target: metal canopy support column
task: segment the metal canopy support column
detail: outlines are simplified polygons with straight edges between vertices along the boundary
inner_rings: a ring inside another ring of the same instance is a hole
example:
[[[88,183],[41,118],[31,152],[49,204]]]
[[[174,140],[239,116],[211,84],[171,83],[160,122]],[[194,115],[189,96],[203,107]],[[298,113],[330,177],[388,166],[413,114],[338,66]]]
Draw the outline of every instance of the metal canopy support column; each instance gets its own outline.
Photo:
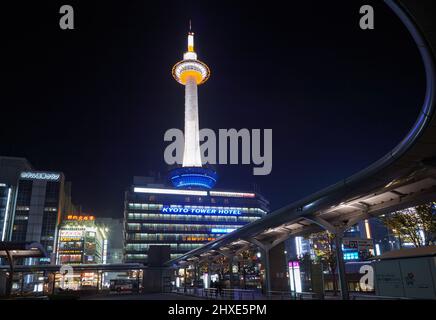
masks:
[[[265,267],[265,270],[266,292],[265,292],[267,297],[270,295],[271,287],[270,266],[270,260],[269,256],[270,250],[269,248],[264,248],[262,254],[263,259]]]
[[[184,282],[184,293],[188,292],[187,291],[187,267],[185,264],[184,271],[184,278],[183,276]]]
[[[349,300],[349,293],[348,286],[346,278],[345,265],[343,257],[342,244],[342,240],[344,231],[350,227],[351,227],[351,223],[355,223],[353,220],[339,227],[333,225],[327,221],[319,217],[308,218],[307,216],[303,218],[320,226],[334,235],[335,248],[335,252],[338,270],[338,274],[339,278],[341,294],[343,300]]]
[[[343,300],[349,300],[349,293],[348,286],[346,278],[345,265],[343,257],[342,244],[343,233],[339,232],[335,234],[335,250],[338,268],[338,272],[340,283],[341,295]]]
[[[264,283],[265,295],[268,297],[270,294],[271,288],[270,267],[269,252],[271,248],[272,247],[261,242],[256,239],[252,238],[253,239],[247,240],[255,245],[260,249],[261,253],[261,260],[263,264],[264,268],[265,275],[264,276]]]
[[[217,252],[222,255],[228,260],[229,270],[229,277],[230,289],[233,289],[234,276],[233,275],[233,269],[235,253],[231,252],[226,252],[217,250],[216,252]]]
[[[197,293],[199,288],[200,288],[201,278],[200,261],[201,260],[197,259],[193,261],[194,271],[194,279],[193,284],[195,293]]]
[[[8,248],[4,242],[0,242],[3,246],[3,250],[5,251],[9,265],[9,273],[7,281],[6,292],[6,297],[10,297],[10,296],[12,292],[13,279],[14,273],[14,260],[13,256]]]
[[[230,289],[233,289],[234,287],[234,275],[233,271],[234,263],[234,257],[236,257],[232,254],[230,255],[227,256],[227,257],[229,261],[229,279]]]
[[[209,258],[208,257],[206,261],[207,265],[207,275],[208,273],[207,282],[207,287],[210,288],[211,284],[211,277],[212,273],[211,266],[211,259]]]
[[[236,274],[236,281],[235,281],[238,288],[242,289],[242,288],[246,289],[245,268],[245,259],[240,257],[240,253],[250,248],[252,243],[248,243],[248,244],[240,248],[234,252],[234,256],[237,257],[237,262],[238,270]],[[241,280],[243,281],[243,285],[241,285]]]

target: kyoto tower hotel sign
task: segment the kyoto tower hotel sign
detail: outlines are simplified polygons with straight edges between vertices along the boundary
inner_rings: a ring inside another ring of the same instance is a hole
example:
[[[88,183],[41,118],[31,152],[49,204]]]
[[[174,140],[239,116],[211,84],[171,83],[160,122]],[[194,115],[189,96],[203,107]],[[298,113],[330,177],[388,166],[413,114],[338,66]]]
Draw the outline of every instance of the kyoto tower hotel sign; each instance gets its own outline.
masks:
[[[172,70],[172,75],[176,81],[185,86],[185,118],[184,135],[185,139],[184,143],[183,162],[182,167],[174,169],[170,172],[170,179],[175,187],[204,188],[210,189],[215,185],[217,177],[216,173],[213,169],[202,166],[202,161],[200,149],[199,126],[198,103],[198,86],[206,82],[210,75],[210,71],[207,65],[201,61],[197,59],[197,55],[194,49],[194,33],[188,32],[188,41],[187,52],[184,53],[182,60],[175,64]]]

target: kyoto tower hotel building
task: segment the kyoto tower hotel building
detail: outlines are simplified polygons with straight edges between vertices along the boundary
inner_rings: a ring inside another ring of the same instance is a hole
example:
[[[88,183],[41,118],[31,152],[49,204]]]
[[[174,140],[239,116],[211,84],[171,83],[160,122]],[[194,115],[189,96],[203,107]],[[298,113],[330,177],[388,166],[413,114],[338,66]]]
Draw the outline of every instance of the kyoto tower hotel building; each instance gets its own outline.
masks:
[[[133,184],[125,194],[124,217],[125,221],[124,230],[124,263],[141,262],[147,263],[147,256],[150,245],[169,245],[172,259],[219,237],[235,230],[264,216],[269,211],[269,202],[258,193],[247,191],[234,191],[213,189],[218,177],[215,170],[202,164],[199,136],[198,92],[198,87],[203,84],[209,79],[210,71],[207,65],[198,59],[194,47],[194,33],[188,32],[187,51],[183,54],[183,59],[174,65],[172,72],[174,79],[185,87],[185,124],[184,129],[185,141],[182,166],[170,170],[168,184],[158,183],[151,178],[143,177],[135,177]]]

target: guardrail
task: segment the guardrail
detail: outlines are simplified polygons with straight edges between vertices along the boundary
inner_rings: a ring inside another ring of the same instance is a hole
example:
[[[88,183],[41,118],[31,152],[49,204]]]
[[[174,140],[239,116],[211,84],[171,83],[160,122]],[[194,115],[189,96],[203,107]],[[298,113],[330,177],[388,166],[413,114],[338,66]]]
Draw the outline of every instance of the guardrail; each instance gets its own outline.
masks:
[[[255,290],[239,289],[222,289],[220,290],[216,288],[185,288],[174,288],[173,292],[180,294],[189,295],[200,297],[207,299],[235,300],[252,300],[261,299],[264,297]]]
[[[372,295],[364,294],[350,294],[351,301],[352,300],[412,300],[411,298],[403,297],[385,296]]]
[[[215,300],[261,300],[265,299],[270,300],[314,300],[335,299],[340,299],[339,295],[335,296],[327,294],[323,294],[312,292],[296,292],[298,293],[287,291],[269,291],[267,297],[257,290],[237,289],[224,289],[220,290],[216,288],[195,288],[189,287],[185,288],[181,287],[182,288],[174,288],[173,291],[175,293],[194,296],[206,299]],[[409,298],[404,297],[382,296],[378,296],[374,294],[370,294],[350,293],[350,300],[412,300]]]
[[[315,300],[324,300],[324,294],[321,294],[313,292],[301,292],[281,291],[269,291],[269,294],[267,298],[271,300],[304,300],[308,299]]]
[[[222,289],[220,290],[216,288],[203,288],[181,287],[179,288],[174,288],[173,291],[175,293],[199,297],[207,299],[228,300],[260,300],[264,299],[273,300],[295,300],[318,299],[324,299],[324,295],[311,292],[304,292],[296,293],[288,291],[269,291],[267,296],[257,290],[241,289]]]

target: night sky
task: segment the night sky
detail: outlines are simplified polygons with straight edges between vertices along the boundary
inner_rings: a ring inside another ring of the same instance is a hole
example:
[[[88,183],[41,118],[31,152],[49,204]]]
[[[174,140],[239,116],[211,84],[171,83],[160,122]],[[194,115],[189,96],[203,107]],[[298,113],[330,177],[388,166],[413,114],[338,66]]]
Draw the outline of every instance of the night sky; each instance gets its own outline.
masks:
[[[167,171],[162,154],[167,144],[162,138],[168,128],[183,128],[184,112],[184,89],[171,77],[171,68],[185,52],[189,18],[191,19],[199,58],[208,64],[212,72],[210,80],[199,88],[200,128],[273,129],[273,168],[270,176],[252,176],[252,166],[217,166],[220,179],[216,187],[226,189],[257,189],[269,199],[273,209],[286,205],[351,175],[383,156],[399,142],[415,121],[423,100],[425,80],[420,56],[411,38],[397,17],[380,1],[292,1],[290,6],[284,1],[165,1],[72,1],[21,1],[13,5],[2,4],[0,23],[1,46],[0,155],[26,157],[36,169],[62,171],[72,183],[74,203],[82,205],[85,210],[98,216],[122,217],[124,191],[131,185],[133,176]],[[75,30],[60,30],[58,10],[62,4],[71,4],[75,10]],[[359,28],[359,7],[371,3],[375,10],[375,30],[364,31]]]

